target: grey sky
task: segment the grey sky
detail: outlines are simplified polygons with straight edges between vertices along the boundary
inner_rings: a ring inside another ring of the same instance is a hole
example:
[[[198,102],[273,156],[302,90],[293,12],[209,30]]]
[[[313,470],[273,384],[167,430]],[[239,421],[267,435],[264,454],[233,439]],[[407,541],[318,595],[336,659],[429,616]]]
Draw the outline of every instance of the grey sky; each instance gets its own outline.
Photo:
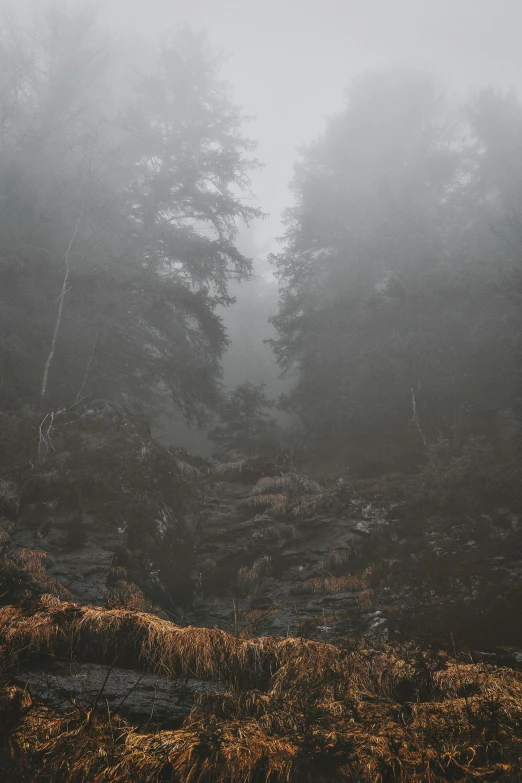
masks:
[[[100,0],[102,15],[117,32],[156,37],[183,21],[208,31],[210,39],[230,56],[224,71],[246,113],[257,117],[248,128],[249,135],[259,141],[258,156],[265,165],[263,171],[253,175],[253,189],[262,208],[271,215],[245,237],[250,252],[254,243],[262,255],[276,247],[274,238],[281,234],[281,210],[292,201],[287,188],[297,147],[310,140],[323,129],[325,117],[342,107],[344,88],[353,76],[367,67],[412,66],[436,72],[451,90],[473,89],[491,83],[504,87],[522,88],[522,47],[519,40],[522,27],[522,0]],[[15,7],[23,4],[23,0],[0,0],[0,5]],[[57,0],[72,6],[84,0]],[[32,0],[37,7],[48,0]]]
[[[491,82],[504,87],[522,87],[522,48],[520,42],[522,23],[522,0],[104,0],[105,15],[125,29],[158,33],[184,20],[197,28],[206,28],[212,40],[230,55],[225,74],[233,86],[238,102],[257,119],[249,127],[250,135],[259,141],[258,155],[265,165],[264,170],[254,176],[254,190],[263,208],[271,217],[254,229],[257,246],[265,252],[274,245],[273,238],[281,233],[280,212],[292,200],[286,186],[291,177],[296,147],[307,142],[323,129],[325,116],[342,107],[344,87],[361,69],[401,65],[418,67],[437,72],[451,90],[473,89]]]
[[[256,119],[248,128],[248,134],[259,142],[257,154],[265,168],[253,176],[253,190],[259,204],[271,216],[240,235],[240,246],[244,253],[261,257],[278,248],[275,238],[282,233],[281,212],[293,200],[288,188],[297,147],[310,141],[323,129],[326,116],[342,108],[345,86],[363,69],[408,66],[436,72],[451,92],[468,92],[490,83],[522,90],[522,0],[99,0],[103,19],[120,37],[157,38],[178,24],[187,22],[196,29],[206,29],[211,40],[230,56],[224,74],[232,84],[237,102]],[[270,334],[268,325],[255,324],[259,332],[257,348],[249,326],[255,281],[238,293],[238,305],[226,313],[226,322],[234,341],[225,361],[225,382],[238,383],[237,369],[240,365],[253,381],[269,380],[269,393],[276,396],[281,390],[276,384],[277,370],[269,349],[260,355],[261,340]],[[20,9],[47,4],[49,0],[0,0],[0,7]],[[56,0],[57,4],[80,5],[85,0]],[[277,295],[274,285],[271,302],[275,312]],[[172,436],[176,442],[184,442],[178,429]],[[245,364],[245,356],[252,355],[255,367]],[[193,444],[194,434],[185,434],[187,443]]]

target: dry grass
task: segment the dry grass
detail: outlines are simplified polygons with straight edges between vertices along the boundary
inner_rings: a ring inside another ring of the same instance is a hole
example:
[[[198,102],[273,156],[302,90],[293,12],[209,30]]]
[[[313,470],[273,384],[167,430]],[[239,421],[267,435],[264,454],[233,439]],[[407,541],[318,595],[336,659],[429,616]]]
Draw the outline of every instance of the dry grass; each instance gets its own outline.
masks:
[[[7,548],[13,532],[14,530],[14,525],[11,521],[1,517],[0,522],[0,555],[4,554]]]
[[[17,556],[17,561],[20,566],[33,573],[44,574],[48,565],[52,565],[53,559],[51,555],[45,551],[26,549],[22,549]]]
[[[222,692],[200,693],[191,714],[178,729],[136,728],[113,714],[74,709],[64,716],[38,705],[30,706],[27,693],[11,688],[0,692],[0,721],[10,737],[0,754],[0,773],[8,781],[44,780],[48,783],[149,781],[166,783],[392,783],[470,783],[476,781],[515,783],[522,780],[522,674],[518,671],[455,661],[442,654],[428,655],[414,648],[356,646],[351,649],[295,638],[242,640],[218,630],[179,627],[151,615],[70,604],[57,604],[29,614],[9,606],[0,615],[0,641],[16,658],[52,653],[101,662],[112,659],[119,649],[128,653],[125,665],[182,676],[218,679],[224,684]]]
[[[271,563],[271,558],[265,555],[257,559],[254,563],[251,568],[241,567],[238,573],[238,584],[239,588],[244,595],[253,595],[257,593],[265,576],[269,575]]]
[[[248,639],[259,635],[262,628],[273,616],[278,614],[279,610],[276,608],[269,608],[271,609],[257,610],[251,610],[243,613],[242,619],[244,623],[244,625],[241,631],[241,638]]]
[[[224,679],[229,682],[241,679],[258,678],[264,674],[260,665],[262,653],[273,648],[272,639],[262,639],[255,642],[240,642],[222,630],[193,627],[181,627],[150,614],[123,609],[109,609],[93,606],[81,606],[65,601],[54,606],[37,608],[34,612],[25,611],[18,607],[8,606],[0,610],[0,643],[12,658],[22,660],[51,655],[112,665],[116,662],[121,666],[160,672],[173,677],[186,676],[209,680]]]
[[[19,491],[14,482],[1,478],[0,479],[0,509],[3,507],[14,510],[18,509],[20,501]]]
[[[25,602],[29,600],[33,600],[44,594],[51,594],[62,600],[70,599],[70,592],[53,578],[46,573],[46,567],[52,562],[52,558],[46,552],[28,549],[23,549],[15,556],[6,556],[0,557],[0,599],[5,603]]]
[[[240,476],[243,472],[251,470],[255,464],[255,459],[250,457],[239,460],[228,462],[214,462],[209,468],[208,473],[210,476],[214,476],[218,478],[224,478],[228,476]]]
[[[282,487],[281,481],[281,477],[262,476],[258,481],[253,488],[250,495],[259,495],[270,494],[276,491]]]
[[[263,538],[275,541],[280,540],[290,541],[291,540],[296,540],[299,536],[297,528],[293,525],[282,522],[275,522],[264,527],[263,532]]]
[[[108,607],[114,609],[128,609],[143,612],[149,612],[153,611],[153,607],[145,598],[143,593],[136,584],[125,579],[119,579],[105,589],[105,600]]]
[[[289,516],[297,519],[306,517],[314,513],[331,499],[330,493],[323,492],[319,484],[302,474],[294,473],[289,473],[281,476],[272,477],[266,476],[261,478],[252,489],[249,496],[239,503],[239,508],[254,509],[261,508],[266,509],[276,516]]]
[[[371,611],[374,607],[375,603],[375,595],[374,590],[370,589],[364,589],[360,594],[358,599],[359,606],[362,612],[367,612]]]
[[[312,578],[303,583],[299,584],[299,590],[321,594],[336,593],[347,591],[357,592],[362,591],[368,591],[370,582],[373,572],[373,568],[369,567],[359,574],[339,576],[329,576]]]
[[[182,459],[176,458],[174,463],[178,473],[182,476],[189,478],[197,478],[201,476],[201,471],[195,466]]]
[[[342,549],[340,550],[333,550],[321,561],[321,565],[324,570],[329,573],[334,573],[337,571],[343,571],[346,567],[350,559],[350,551],[346,549]]]
[[[252,489],[251,495],[259,495],[275,493],[284,493],[295,492],[316,494],[321,492],[321,488],[318,483],[301,474],[293,473],[289,473],[281,476],[271,477],[266,476],[261,478]]]
[[[126,568],[119,566],[112,566],[107,577],[107,586],[104,592],[106,605],[112,609],[129,609],[141,612],[152,612],[153,608],[152,604],[146,600],[142,590],[130,579]]]
[[[299,590],[322,594],[335,593],[347,591],[360,591],[364,586],[361,578],[355,575],[349,575],[338,577],[318,577],[312,578],[299,585]]]
[[[311,479],[306,475],[292,472],[285,476],[292,484],[294,487],[298,487],[300,491],[312,494],[316,494],[321,492],[321,486],[315,481]]]
[[[304,518],[315,513],[325,505],[329,501],[330,497],[327,493],[320,493],[315,495],[301,498],[292,503],[289,509],[290,515],[295,518]]]
[[[287,507],[287,500],[284,494],[259,494],[255,495],[252,495],[242,500],[239,504],[240,508],[269,510],[274,514],[282,514],[286,513]]]

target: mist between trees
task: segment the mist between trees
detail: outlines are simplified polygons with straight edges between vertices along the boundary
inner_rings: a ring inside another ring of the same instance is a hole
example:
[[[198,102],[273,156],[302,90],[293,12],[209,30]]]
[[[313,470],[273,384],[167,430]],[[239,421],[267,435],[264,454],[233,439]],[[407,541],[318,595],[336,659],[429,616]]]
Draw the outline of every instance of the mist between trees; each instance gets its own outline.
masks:
[[[88,8],[41,11],[33,23],[5,20],[0,36],[0,779],[16,783],[150,780],[198,783],[380,783],[522,780],[522,586],[522,469],[522,104],[517,95],[489,87],[457,102],[431,75],[405,69],[363,73],[347,85],[344,104],[298,154],[278,253],[256,245],[256,229],[263,217],[250,181],[261,162],[212,40],[183,26],[136,50],[101,27],[96,14]]]
[[[365,73],[348,86],[345,105],[298,156],[280,252],[268,258],[280,289],[242,252],[238,229],[263,218],[250,192],[249,174],[258,166],[246,119],[220,76],[220,58],[206,38],[183,27],[134,60],[97,25],[95,15],[85,10],[72,13],[45,12],[35,25],[3,24],[0,53],[0,407],[9,421],[37,420],[40,433],[24,426],[2,458],[10,461],[23,443],[28,455],[39,449],[56,413],[86,401],[110,400],[145,414],[163,440],[176,439],[180,417],[192,425],[184,444],[236,455],[289,450],[298,444],[302,459],[317,468],[354,466],[362,472],[396,469],[412,470],[443,453],[450,459],[470,449],[512,466],[520,443],[522,275],[522,107],[516,95],[488,88],[457,105],[431,76],[407,70]],[[198,426],[211,435],[203,443]]]

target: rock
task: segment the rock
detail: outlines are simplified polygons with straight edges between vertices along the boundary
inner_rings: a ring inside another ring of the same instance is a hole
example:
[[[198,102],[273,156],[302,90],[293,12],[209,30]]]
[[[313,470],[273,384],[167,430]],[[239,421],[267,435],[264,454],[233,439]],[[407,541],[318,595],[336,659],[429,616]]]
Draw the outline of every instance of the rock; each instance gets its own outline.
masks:
[[[336,511],[317,512],[300,519],[283,519],[274,514],[249,512],[240,504],[253,488],[244,482],[220,481],[204,485],[192,573],[193,597],[181,609],[165,601],[163,607],[182,624],[223,628],[232,633],[287,635],[300,634],[320,639],[327,633],[332,640],[362,633],[386,633],[413,638],[418,634],[460,639],[461,633],[472,648],[493,649],[494,637],[502,645],[520,648],[522,637],[516,617],[522,591],[522,541],[520,535],[520,516],[502,508],[487,514],[447,510],[408,512],[406,505],[391,515],[379,504],[350,498]],[[78,603],[103,603],[107,576],[112,564],[112,554],[124,540],[116,528],[99,522],[94,514],[86,518],[87,532],[86,543],[74,550],[63,545],[68,516],[46,509],[53,517],[52,528],[38,546],[54,556],[47,573],[65,585]],[[22,518],[12,537],[12,549],[33,548],[35,527],[45,521],[40,517],[32,523]],[[238,570],[251,569],[264,558],[270,558],[271,568],[239,592]],[[373,591],[365,606],[384,608],[380,614],[362,614],[359,595],[366,590]],[[356,577],[352,582],[339,580],[348,574]],[[469,621],[474,616],[488,621]],[[369,575],[360,579],[367,566]]]
[[[112,564],[113,553],[122,542],[122,536],[118,531],[100,523],[93,515],[86,518],[86,540],[84,545],[73,548],[66,546],[65,541],[69,515],[54,516],[52,532],[44,539],[36,543],[34,539],[34,528],[23,518],[14,531],[11,542],[13,552],[26,548],[49,552],[52,556],[52,562],[47,569],[48,575],[55,579],[70,591],[73,600],[80,603],[103,604],[107,577]]]
[[[67,663],[56,662],[37,669],[25,669],[17,672],[15,682],[23,688],[27,687],[32,696],[57,709],[67,709],[73,702],[82,708],[96,704],[100,707],[108,705],[111,711],[127,715],[135,719],[149,719],[163,722],[182,718],[190,712],[194,703],[194,692],[222,691],[218,683],[189,679],[172,680],[164,676],[93,664]]]

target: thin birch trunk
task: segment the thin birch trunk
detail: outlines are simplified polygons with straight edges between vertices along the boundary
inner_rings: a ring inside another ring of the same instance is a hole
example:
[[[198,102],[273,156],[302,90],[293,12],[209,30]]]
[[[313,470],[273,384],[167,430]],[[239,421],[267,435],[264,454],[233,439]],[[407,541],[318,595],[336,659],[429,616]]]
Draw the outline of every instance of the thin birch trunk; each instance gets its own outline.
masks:
[[[65,271],[59,300],[58,311],[53,334],[51,346],[44,368],[41,387],[40,396],[42,400],[45,398],[47,388],[49,372],[53,361],[62,319],[64,303],[67,292],[67,286],[70,270],[69,260],[72,247],[74,243],[85,208],[85,199],[79,215],[65,255]]]
[[[412,420],[415,425],[422,440],[423,444],[426,449],[427,446],[427,441],[421,427],[417,412],[416,400],[413,388],[411,388],[412,404],[413,413]]]

